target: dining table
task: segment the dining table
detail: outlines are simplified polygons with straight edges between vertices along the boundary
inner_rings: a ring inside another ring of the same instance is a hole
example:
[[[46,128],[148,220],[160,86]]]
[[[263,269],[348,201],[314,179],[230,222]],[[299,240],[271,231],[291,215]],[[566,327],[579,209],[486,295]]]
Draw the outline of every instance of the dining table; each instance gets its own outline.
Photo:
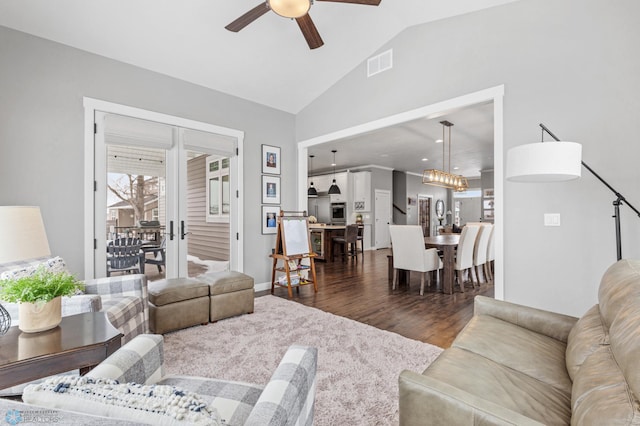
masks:
[[[456,251],[460,238],[460,234],[441,234],[441,235],[425,237],[425,248],[435,248],[443,252],[443,278],[442,289],[444,294],[453,294],[455,269]]]

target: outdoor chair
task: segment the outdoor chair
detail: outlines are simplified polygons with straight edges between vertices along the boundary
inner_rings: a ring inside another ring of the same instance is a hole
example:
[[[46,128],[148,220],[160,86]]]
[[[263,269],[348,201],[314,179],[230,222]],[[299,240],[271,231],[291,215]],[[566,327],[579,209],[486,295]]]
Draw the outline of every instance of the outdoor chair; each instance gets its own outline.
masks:
[[[149,264],[156,265],[159,273],[162,273],[162,266],[165,266],[166,262],[166,237],[162,239],[160,246],[155,246],[145,247],[142,249],[145,255],[144,262],[145,264]],[[147,253],[152,253],[152,257],[148,258],[146,256]]]
[[[144,252],[141,250],[142,242],[139,238],[126,237],[116,239],[108,243],[107,250],[107,278],[114,272],[137,273],[144,274]]]

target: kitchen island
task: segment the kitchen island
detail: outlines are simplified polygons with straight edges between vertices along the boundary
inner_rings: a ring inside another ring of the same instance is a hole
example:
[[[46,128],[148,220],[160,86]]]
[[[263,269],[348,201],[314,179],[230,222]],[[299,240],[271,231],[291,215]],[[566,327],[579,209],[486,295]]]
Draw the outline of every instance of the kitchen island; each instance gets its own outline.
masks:
[[[323,260],[327,262],[332,262],[332,239],[334,236],[343,235],[346,228],[345,225],[314,224],[310,223],[309,228],[313,250],[317,255],[316,260]]]

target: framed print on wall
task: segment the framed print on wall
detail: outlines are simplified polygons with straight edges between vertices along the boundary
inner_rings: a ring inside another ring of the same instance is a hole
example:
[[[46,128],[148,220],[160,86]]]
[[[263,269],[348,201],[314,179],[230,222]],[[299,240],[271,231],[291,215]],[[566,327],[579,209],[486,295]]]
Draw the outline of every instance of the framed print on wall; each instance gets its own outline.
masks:
[[[261,219],[262,227],[262,234],[275,234],[277,230],[277,215],[279,214],[280,208],[279,206],[262,206],[262,215]]]
[[[262,173],[269,174],[280,175],[280,163],[281,165],[280,147],[271,146],[262,144]]]
[[[281,191],[280,186],[280,177],[264,175],[262,177],[262,204],[280,204],[280,195]]]

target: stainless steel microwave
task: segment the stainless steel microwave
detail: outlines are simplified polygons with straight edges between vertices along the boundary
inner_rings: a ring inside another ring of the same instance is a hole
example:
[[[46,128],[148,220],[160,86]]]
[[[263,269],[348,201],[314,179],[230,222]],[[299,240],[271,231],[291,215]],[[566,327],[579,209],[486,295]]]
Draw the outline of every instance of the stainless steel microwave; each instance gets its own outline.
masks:
[[[331,224],[346,224],[346,203],[331,203]]]

